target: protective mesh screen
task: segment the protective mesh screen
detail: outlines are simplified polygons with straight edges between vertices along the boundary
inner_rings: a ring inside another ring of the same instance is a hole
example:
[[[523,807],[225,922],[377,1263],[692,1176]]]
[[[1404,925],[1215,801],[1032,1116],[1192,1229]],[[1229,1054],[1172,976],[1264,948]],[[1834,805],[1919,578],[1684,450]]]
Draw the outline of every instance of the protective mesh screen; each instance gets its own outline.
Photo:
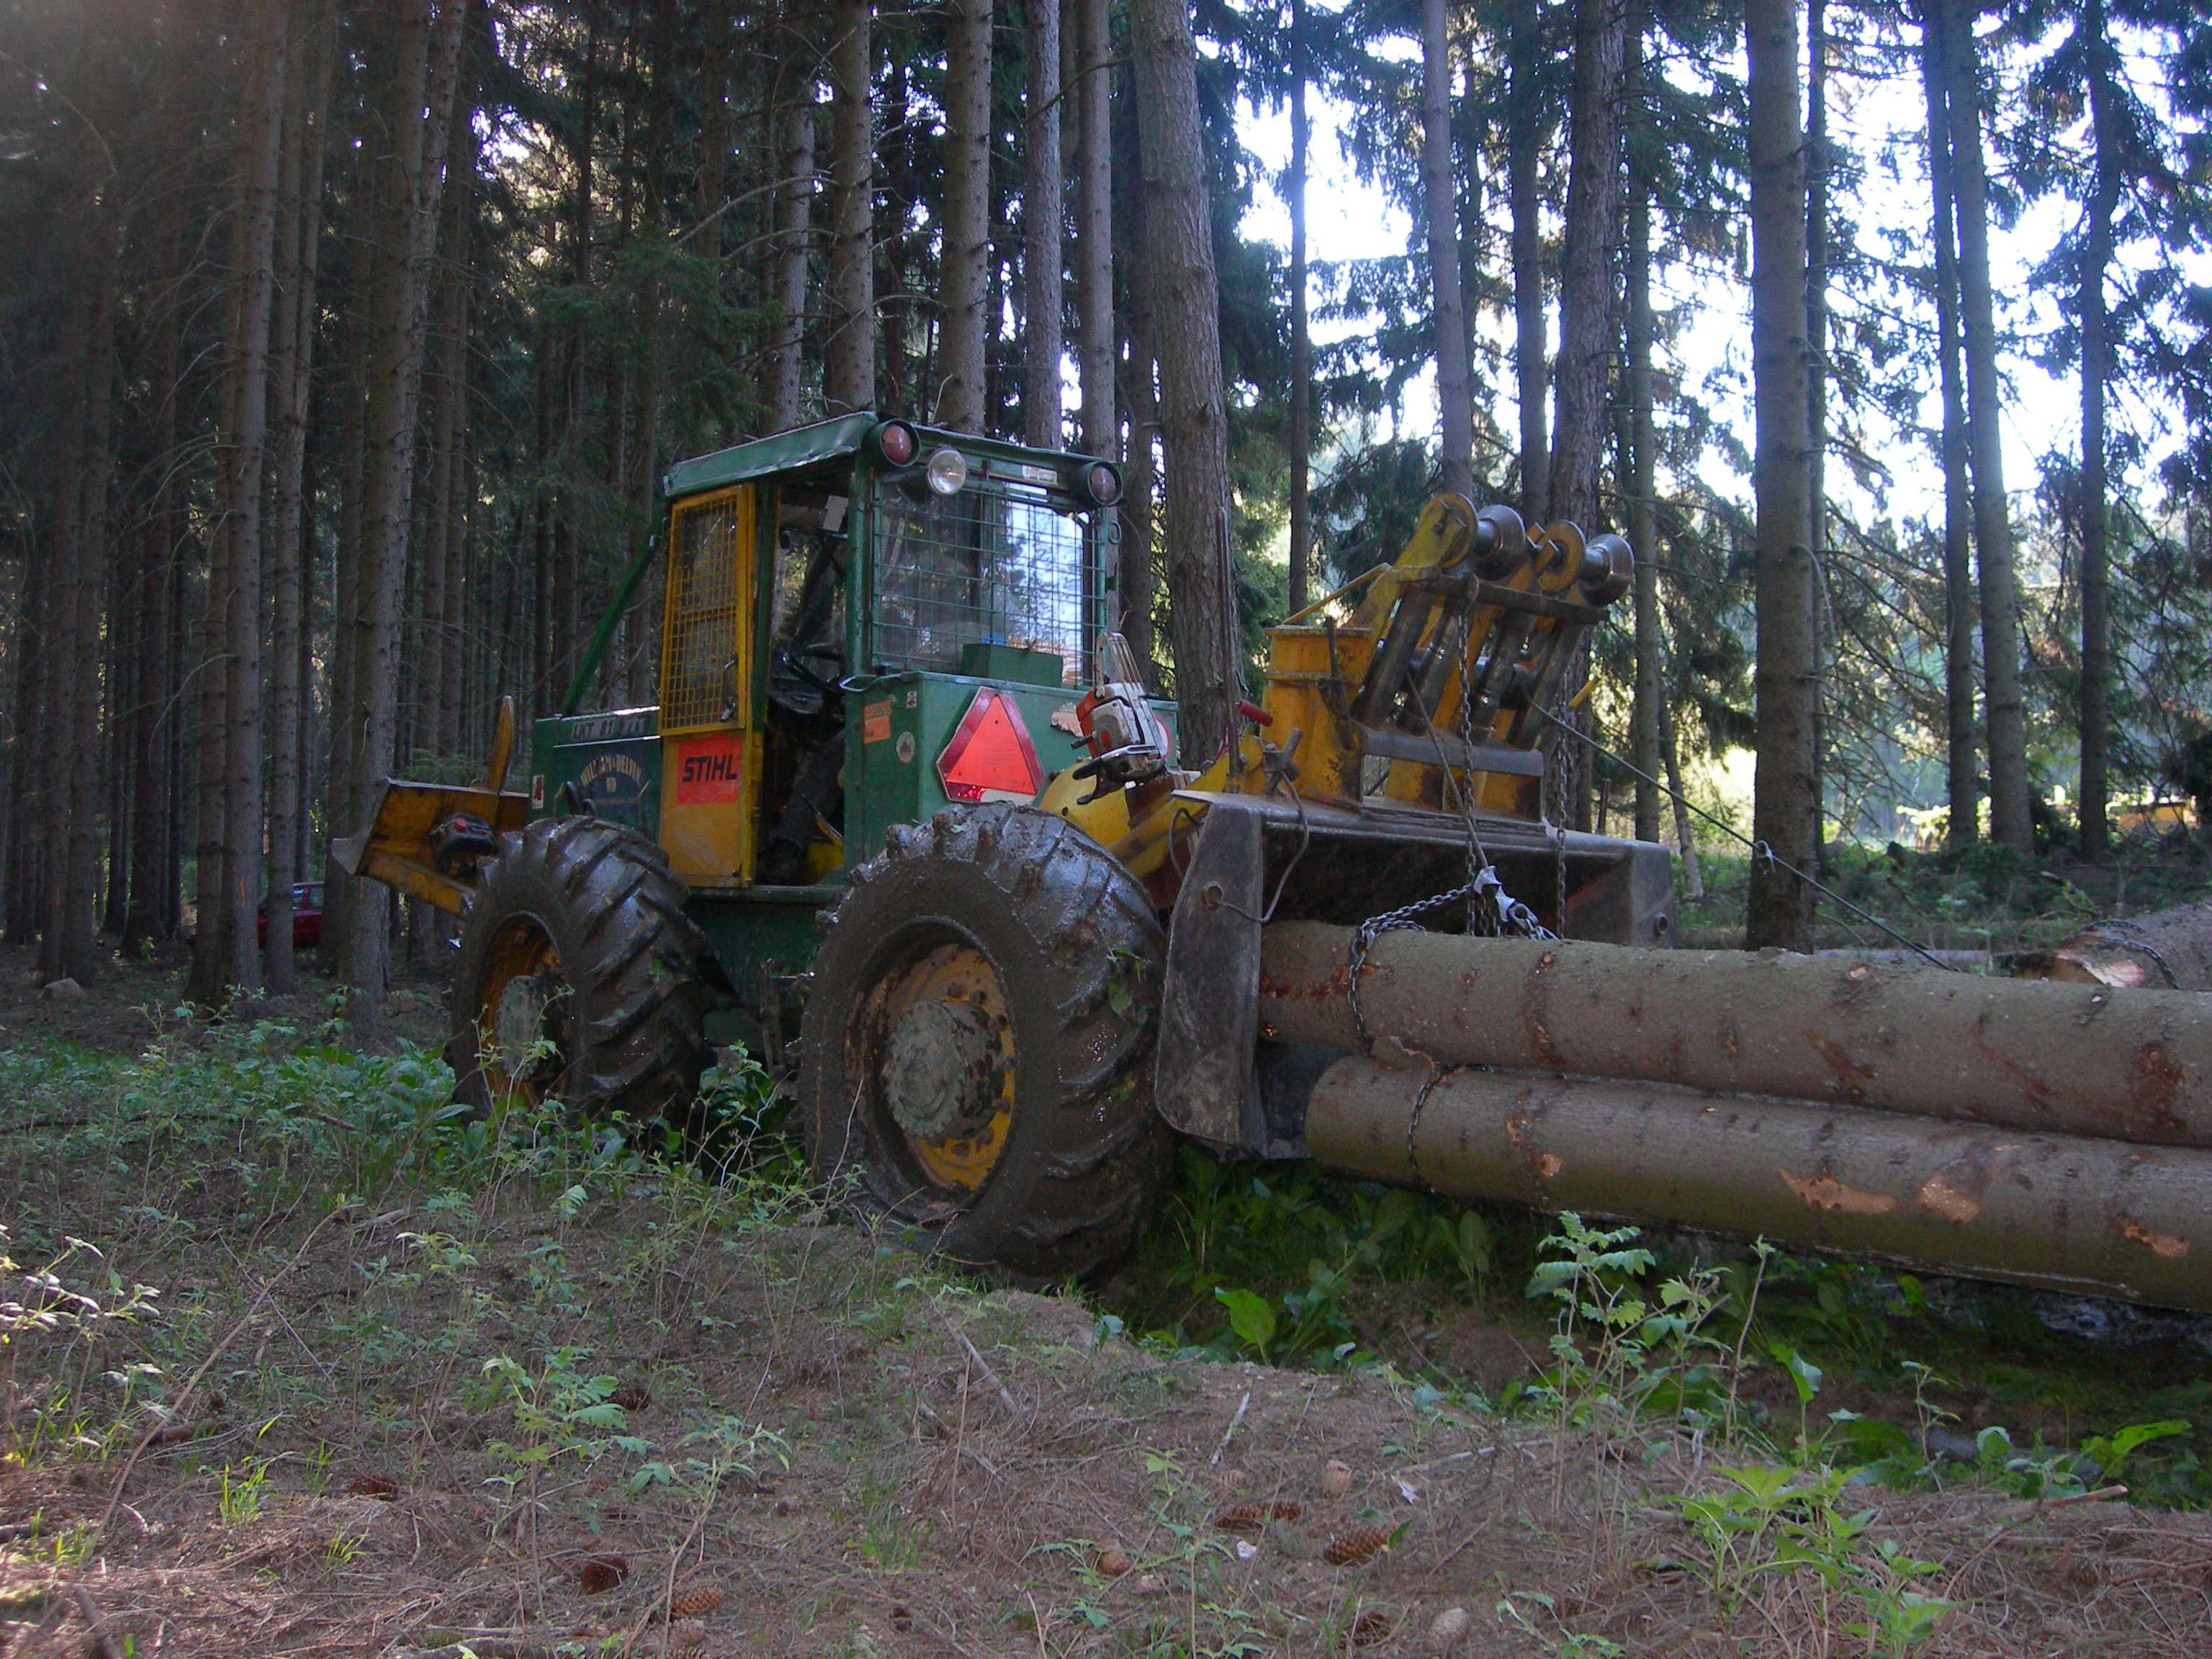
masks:
[[[733,664],[738,650],[738,599],[740,555],[752,534],[752,491],[748,488],[730,497],[678,509],[673,518],[661,689],[662,727],[665,732],[723,724],[732,715]]]
[[[1055,511],[1044,492],[997,481],[971,484],[951,496],[917,499],[901,481],[885,482],[878,496],[877,562],[873,613],[875,658],[898,667],[957,671],[966,644],[987,641],[1059,653],[1065,684],[1085,684],[1089,631],[1085,525],[1073,515]]]

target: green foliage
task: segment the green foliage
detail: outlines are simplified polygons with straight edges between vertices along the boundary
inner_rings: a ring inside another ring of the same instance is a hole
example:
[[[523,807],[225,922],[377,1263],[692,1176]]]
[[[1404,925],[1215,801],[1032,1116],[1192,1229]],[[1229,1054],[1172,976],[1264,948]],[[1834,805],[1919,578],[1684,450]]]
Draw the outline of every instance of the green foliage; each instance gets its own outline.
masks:
[[[1256,1174],[1186,1146],[1179,1154],[1178,1177],[1160,1222],[1149,1230],[1123,1282],[1132,1293],[1120,1299],[1123,1315],[1146,1333],[1175,1346],[1260,1354],[1277,1363],[1365,1364],[1352,1305],[1364,1286],[1424,1283],[1460,1298],[1479,1295],[1498,1271],[1498,1240],[1482,1213],[1431,1196],[1321,1177],[1307,1164],[1265,1166]]]
[[[1531,1274],[1525,1294],[1557,1302],[1560,1310],[1550,1343],[1556,1366],[1528,1396],[1551,1407],[1562,1425],[1626,1431],[1654,1413],[1700,1427],[1727,1427],[1734,1397],[1727,1372],[1730,1345],[1710,1328],[1724,1304],[1718,1275],[1709,1271],[1666,1279],[1649,1295],[1643,1282],[1656,1266],[1655,1253],[1638,1243],[1635,1228],[1594,1229],[1571,1211],[1558,1216],[1558,1231],[1542,1242],[1544,1255]]]

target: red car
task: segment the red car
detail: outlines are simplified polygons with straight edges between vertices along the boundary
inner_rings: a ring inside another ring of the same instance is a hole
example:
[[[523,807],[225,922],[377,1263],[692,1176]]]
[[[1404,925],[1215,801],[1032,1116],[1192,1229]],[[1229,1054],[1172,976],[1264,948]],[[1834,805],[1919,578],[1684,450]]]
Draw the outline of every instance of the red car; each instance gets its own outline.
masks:
[[[323,883],[296,883],[293,888],[293,941],[295,951],[314,949],[319,945],[323,916]],[[266,944],[268,901],[264,898],[257,909],[257,941],[263,945]]]

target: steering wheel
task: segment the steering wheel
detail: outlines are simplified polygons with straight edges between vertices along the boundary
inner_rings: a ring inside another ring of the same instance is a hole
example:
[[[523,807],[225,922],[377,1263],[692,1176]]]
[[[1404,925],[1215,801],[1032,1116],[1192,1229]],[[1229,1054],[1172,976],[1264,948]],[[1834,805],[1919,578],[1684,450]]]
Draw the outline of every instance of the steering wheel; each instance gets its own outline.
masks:
[[[827,698],[842,695],[841,681],[836,675],[826,677],[808,665],[805,659],[809,658],[824,660],[842,670],[843,653],[838,647],[819,643],[782,649],[776,653],[776,665]]]

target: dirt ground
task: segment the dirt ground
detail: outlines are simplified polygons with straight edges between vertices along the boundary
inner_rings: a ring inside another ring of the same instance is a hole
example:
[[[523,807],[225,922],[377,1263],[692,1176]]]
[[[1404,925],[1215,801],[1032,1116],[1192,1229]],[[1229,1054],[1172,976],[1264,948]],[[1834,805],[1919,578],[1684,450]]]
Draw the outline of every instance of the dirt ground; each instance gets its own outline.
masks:
[[[1938,1464],[1896,1490],[1770,1437],[1729,1438],[1706,1417],[1625,1401],[1603,1375],[1528,1393],[1544,1345],[1472,1316],[1434,1324],[1428,1344],[1468,1386],[1443,1388],[1382,1364],[1345,1374],[1205,1361],[1130,1341],[1084,1299],[986,1288],[847,1222],[778,1167],[702,1174],[542,1124],[488,1139],[445,1119],[419,1065],[317,1047],[318,1000],[266,1012],[286,1036],[129,1021],[174,992],[152,969],[82,1003],[0,1005],[0,1249],[13,1258],[0,1305],[0,1651],[10,1655],[1662,1655],[2198,1656],[2212,1650],[2212,1516],[2136,1508],[2097,1492],[2033,1503]]]
[[[1451,1607],[1469,1615],[1455,1652],[1676,1654],[1874,1652],[1823,1612],[1817,1577],[1771,1575],[1725,1613],[1662,1494],[1698,1489],[1719,1455],[1673,1436],[1628,1440],[1486,1419],[1378,1376],[1342,1377],[1169,1360],[1097,1335],[1097,1320],[1073,1301],[918,1284],[850,1230],[797,1224],[737,1253],[706,1249],[678,1264],[660,1310],[607,1307],[599,1364],[651,1395],[623,1424],[659,1453],[695,1463],[714,1425],[737,1418],[743,1440],[710,1491],[696,1471],[633,1492],[623,1453],[554,1462],[514,1490],[486,1485],[513,1418],[460,1364],[389,1372],[320,1336],[358,1309],[360,1254],[390,1248],[410,1218],[386,1215],[329,1229],[245,1320],[215,1373],[264,1377],[282,1367],[300,1392],[281,1413],[212,1391],[187,1440],[81,1461],[64,1447],[0,1475],[0,1514],[37,1530],[9,1551],[3,1595],[15,1653],[82,1651],[85,1606],[143,1654],[349,1655],[595,1651],[814,1654],[1329,1653],[1416,1651]],[[1929,1587],[1959,1605],[1923,1651],[1943,1654],[2201,1654],[2212,1574],[2212,1522],[2097,1502],[2040,1507],[1966,1490],[1863,1495],[1874,1534],[1941,1566]],[[525,1232],[478,1261],[489,1283],[519,1283],[539,1247]],[[1370,1560],[1331,1565],[1328,1548],[1372,1526],[1391,1541]],[[696,1631],[666,1627],[671,1595],[690,1595]],[[588,1235],[577,1235],[569,1268],[594,1278]],[[241,1470],[265,1472],[253,1504],[235,1497]],[[587,1595],[594,1560],[623,1581]]]

